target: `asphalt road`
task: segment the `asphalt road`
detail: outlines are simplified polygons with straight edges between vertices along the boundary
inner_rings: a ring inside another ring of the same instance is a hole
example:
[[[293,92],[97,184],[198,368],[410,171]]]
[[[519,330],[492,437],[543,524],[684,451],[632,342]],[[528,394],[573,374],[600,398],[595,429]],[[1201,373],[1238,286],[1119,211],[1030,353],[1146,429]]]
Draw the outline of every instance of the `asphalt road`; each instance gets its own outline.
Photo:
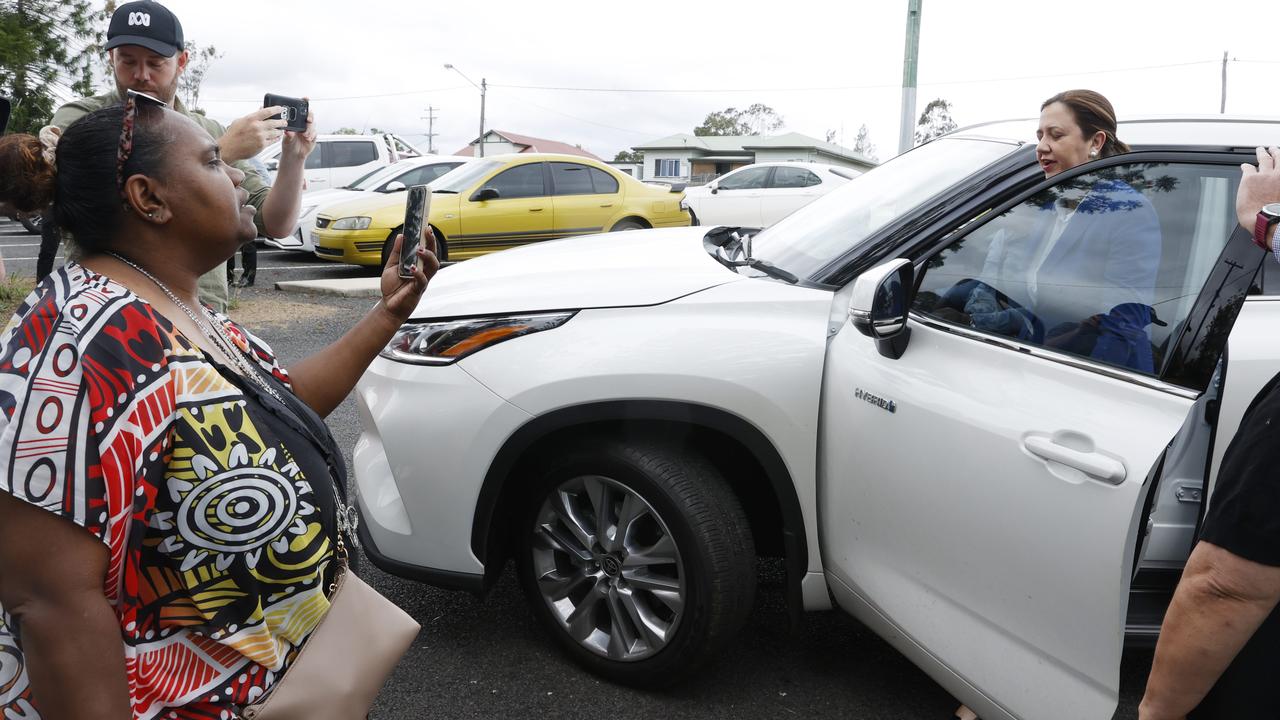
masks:
[[[782,596],[782,576],[775,565],[763,565],[755,609],[740,636],[715,664],[672,690],[642,692],[600,681],[563,658],[534,623],[511,569],[487,597],[445,591],[387,575],[361,561],[361,576],[413,615],[424,630],[385,688],[373,715],[379,720],[405,720],[423,718],[698,718],[772,719],[788,717],[857,719],[950,718],[958,703],[947,692],[861,624],[841,612],[810,613],[796,630],[789,628]],[[257,287],[241,290],[233,313],[271,344],[286,365],[314,353],[336,338],[373,304],[371,300],[287,294],[272,290],[275,280],[359,276],[369,272],[318,261],[300,254],[261,250]],[[21,226],[0,219],[0,247],[9,271],[32,275],[39,237],[23,234]],[[1151,661],[1151,650],[1130,650],[1123,662],[1121,704],[1115,718],[1137,718],[1136,708]],[[355,403],[349,398],[327,420],[348,459],[358,433]]]

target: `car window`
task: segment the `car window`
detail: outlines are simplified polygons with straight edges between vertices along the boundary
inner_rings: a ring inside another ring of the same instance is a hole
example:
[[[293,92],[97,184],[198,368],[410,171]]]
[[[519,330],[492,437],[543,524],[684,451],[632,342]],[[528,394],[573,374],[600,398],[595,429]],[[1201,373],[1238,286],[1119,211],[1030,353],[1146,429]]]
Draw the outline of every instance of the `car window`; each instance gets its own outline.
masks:
[[[559,196],[587,194],[594,194],[593,184],[588,167],[577,163],[553,162],[551,165],[554,194]]]
[[[820,184],[822,182],[817,175],[807,169],[790,167],[777,167],[770,183],[770,188],[802,188]]]
[[[500,199],[509,199],[541,196],[546,194],[544,184],[542,163],[536,162],[516,166],[500,173],[486,183],[483,187],[490,187],[498,190]]]
[[[358,166],[377,160],[376,145],[372,142],[360,142],[340,141],[329,144],[330,156],[328,166],[336,168]]]
[[[414,168],[393,179],[407,186],[422,185],[428,184],[450,171],[462,163],[437,163]]]
[[[324,164],[324,156],[328,153],[327,144],[321,144],[316,146],[308,156],[304,164],[304,169],[319,169],[328,166]],[[278,162],[279,154],[274,159]]]
[[[1238,171],[1224,166],[1166,163],[1136,163],[1107,168],[1065,180],[1038,193],[959,238],[928,260],[912,309],[938,319],[1150,375],[1160,374],[1167,353],[1235,225],[1234,202]]]
[[[595,194],[612,194],[619,192],[619,184],[616,178],[610,174],[597,168],[590,168],[590,173],[592,180]]]
[[[719,190],[734,190],[763,188],[770,168],[765,167],[749,168],[727,175],[716,183]]]

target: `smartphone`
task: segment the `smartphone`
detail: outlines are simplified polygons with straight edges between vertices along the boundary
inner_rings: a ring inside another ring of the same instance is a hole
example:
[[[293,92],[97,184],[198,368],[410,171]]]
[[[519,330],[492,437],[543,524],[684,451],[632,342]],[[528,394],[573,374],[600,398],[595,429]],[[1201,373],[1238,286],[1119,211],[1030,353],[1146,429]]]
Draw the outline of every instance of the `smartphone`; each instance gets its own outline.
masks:
[[[5,132],[10,117],[11,107],[10,99],[4,97],[0,97],[0,135]]]
[[[406,199],[406,209],[403,230],[404,239],[402,245],[399,269],[399,277],[404,278],[411,278],[415,267],[419,266],[417,251],[420,246],[429,211],[431,193],[428,185],[416,185],[408,188]]]
[[[283,106],[285,111],[271,119],[284,119],[287,123],[285,130],[300,132],[305,132],[307,128],[307,121],[309,110],[309,104],[307,100],[268,93],[264,96],[263,107]]]

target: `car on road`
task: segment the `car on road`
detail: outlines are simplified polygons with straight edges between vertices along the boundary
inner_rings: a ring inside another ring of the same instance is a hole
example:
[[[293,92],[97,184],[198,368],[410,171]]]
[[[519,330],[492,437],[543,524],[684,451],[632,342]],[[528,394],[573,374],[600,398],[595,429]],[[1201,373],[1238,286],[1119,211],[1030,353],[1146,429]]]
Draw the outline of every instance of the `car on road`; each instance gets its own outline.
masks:
[[[279,239],[268,239],[266,244],[279,248],[310,253],[314,251],[310,230],[314,227],[317,214],[325,206],[360,197],[362,192],[371,192],[387,194],[404,191],[408,186],[430,183],[452,170],[475,159],[471,157],[427,155],[403,160],[388,166],[375,168],[345,187],[308,191],[302,197],[298,224],[290,237]]]
[[[387,132],[368,135],[353,135],[339,134],[318,136],[316,146],[305,162],[304,171],[308,191],[337,188],[345,186],[376,168],[393,164],[403,159],[424,155],[417,148],[398,136]],[[262,161],[270,173],[270,179],[274,181],[281,151],[281,143],[277,142],[262,150],[256,157]]]
[[[435,234],[441,259],[462,260],[509,248],[559,238],[620,230],[688,226],[689,214],[680,208],[681,193],[672,188],[646,185],[598,161],[580,156],[545,153],[521,153],[480,158],[433,182],[428,222]],[[317,258],[368,266],[384,266],[392,241],[403,225],[405,196],[397,194],[362,198],[326,207],[319,213],[311,233]]]
[[[650,686],[680,680],[727,648],[750,610],[759,556],[781,557],[793,611],[843,608],[883,637],[985,720],[1107,718],[1116,708],[1123,643],[1154,640],[1226,447],[1247,405],[1280,363],[1280,265],[1237,226],[1234,201],[1242,164],[1273,135],[1274,121],[1215,117],[1123,121],[1118,132],[1134,151],[1085,163],[1047,179],[1035,161],[1033,121],[997,123],[960,130],[896,157],[756,235],[731,228],[681,228],[578,238],[494,255],[444,269],[355,389],[361,424],[353,465],[364,552],[379,568],[443,587],[483,592],[512,559],[535,616],[565,652],[595,673],[619,682]],[[1042,253],[1062,268],[1095,259],[1104,269],[1028,292],[1028,278],[992,264],[1002,252]],[[1090,233],[1123,230],[1141,220],[1143,239],[1120,232],[1114,257],[1062,259]],[[1151,320],[1122,338],[1140,359],[1111,354],[1120,337],[1107,318],[1120,311]],[[1019,319],[1007,328],[976,322],[983,305]],[[1081,311],[1076,322],[1043,327],[1063,307]],[[1081,218],[1054,232],[1060,213]]]
[[[828,164],[804,162],[761,162],[738,168],[704,185],[686,188],[683,206],[690,211],[696,225],[717,225],[762,228],[775,224],[788,215],[834,190],[861,174],[861,170]]]

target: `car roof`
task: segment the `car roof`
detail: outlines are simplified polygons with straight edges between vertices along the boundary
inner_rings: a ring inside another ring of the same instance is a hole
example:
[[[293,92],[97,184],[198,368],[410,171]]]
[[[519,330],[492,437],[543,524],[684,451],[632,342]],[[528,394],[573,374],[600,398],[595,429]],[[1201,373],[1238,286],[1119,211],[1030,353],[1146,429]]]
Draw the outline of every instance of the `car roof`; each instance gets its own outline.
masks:
[[[1127,118],[1118,122],[1117,134],[1121,140],[1132,146],[1140,145],[1229,147],[1234,148],[1273,144],[1280,126],[1280,118],[1213,115],[1183,116],[1168,116],[1152,115]],[[953,131],[948,136],[986,138],[1022,143],[1034,143],[1039,118],[1026,118],[982,123]]]

